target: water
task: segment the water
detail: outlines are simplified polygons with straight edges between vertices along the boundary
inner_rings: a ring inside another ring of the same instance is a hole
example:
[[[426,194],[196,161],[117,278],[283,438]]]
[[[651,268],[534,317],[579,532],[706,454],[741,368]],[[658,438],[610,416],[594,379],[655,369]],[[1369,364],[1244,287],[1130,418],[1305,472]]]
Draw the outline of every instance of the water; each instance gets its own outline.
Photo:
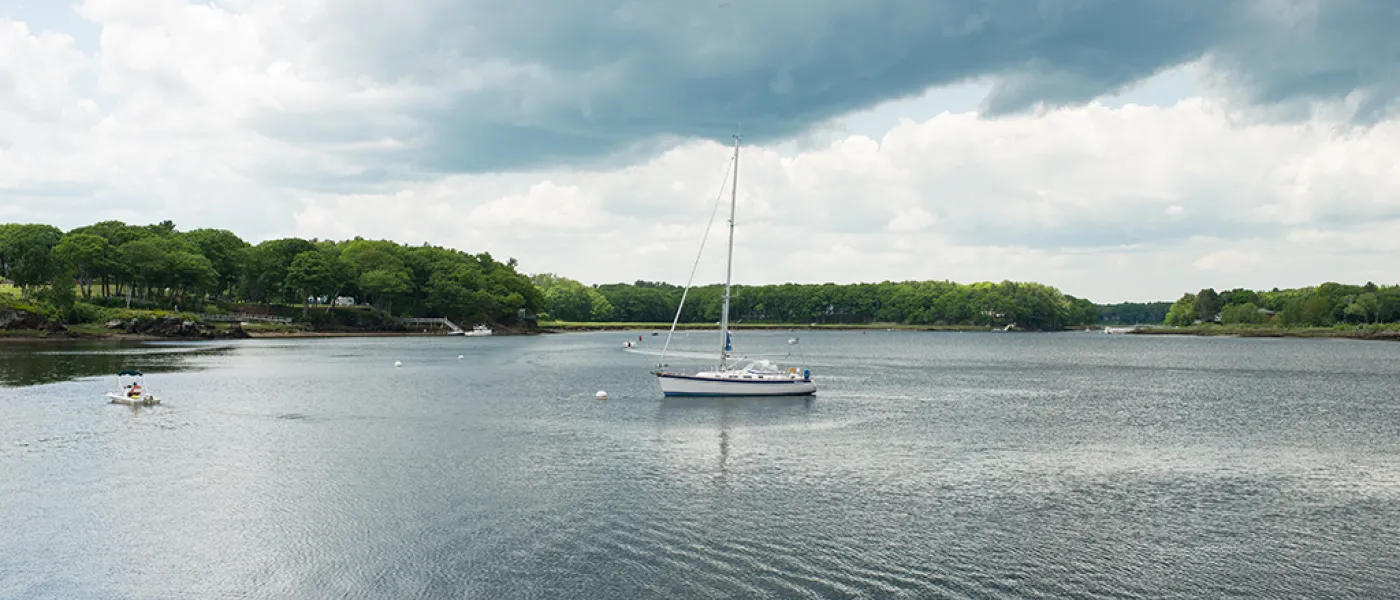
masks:
[[[655,359],[621,351],[627,333],[570,334],[527,338],[375,338],[147,344],[0,344],[0,598],[582,598],[855,597],[1044,598],[1386,597],[1400,585],[1400,344],[1323,340],[1258,340],[1062,334],[870,332],[800,332],[801,344],[788,346],[788,332],[743,332],[734,342],[742,350],[803,353],[822,386],[816,398],[663,401],[648,371]],[[164,405],[141,409],[104,404],[117,368],[140,368]],[[687,349],[707,351],[718,341],[698,333],[676,340]]]

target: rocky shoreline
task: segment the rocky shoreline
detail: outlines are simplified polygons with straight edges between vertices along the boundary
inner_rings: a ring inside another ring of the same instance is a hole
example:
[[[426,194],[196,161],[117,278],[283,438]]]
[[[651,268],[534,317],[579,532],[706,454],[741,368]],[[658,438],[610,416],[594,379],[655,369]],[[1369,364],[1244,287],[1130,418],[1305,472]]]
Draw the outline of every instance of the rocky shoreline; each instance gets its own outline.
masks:
[[[174,317],[149,317],[111,320],[101,325],[107,332],[94,334],[90,332],[76,331],[63,323],[50,320],[42,315],[19,309],[0,310],[0,332],[12,334],[3,336],[4,339],[219,339],[245,339],[251,337],[241,326],[235,324],[227,328],[220,328],[196,321]]]
[[[251,337],[237,322],[226,329],[217,328],[211,325],[191,320],[185,320],[173,317],[163,318],[142,318],[126,320],[113,320],[103,324],[104,328],[119,334],[162,338],[245,339]]]
[[[274,338],[386,337],[438,337],[444,334],[406,330],[356,329],[316,330],[291,328],[279,330],[246,329],[239,323],[220,326],[177,317],[144,317],[128,319],[115,319],[99,325],[92,324],[70,327],[35,313],[19,309],[2,309],[0,313],[0,341],[43,341],[106,340],[119,341],[247,339]],[[492,335],[501,336],[534,335],[551,332],[544,330],[518,330],[498,326]]]

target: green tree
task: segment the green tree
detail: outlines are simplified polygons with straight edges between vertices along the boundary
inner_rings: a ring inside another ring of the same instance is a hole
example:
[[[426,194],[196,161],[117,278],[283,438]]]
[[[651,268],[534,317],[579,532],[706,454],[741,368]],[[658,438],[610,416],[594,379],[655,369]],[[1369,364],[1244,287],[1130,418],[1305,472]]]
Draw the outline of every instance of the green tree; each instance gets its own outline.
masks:
[[[396,296],[407,294],[412,290],[408,269],[389,269],[385,268],[368,271],[358,275],[357,284],[359,288],[373,299],[373,304],[386,312],[391,312],[392,304]]]
[[[63,236],[53,250],[54,256],[62,267],[71,273],[76,273],[83,285],[83,297],[91,297],[93,278],[106,272],[110,265],[110,248],[106,239],[95,234],[77,233],[70,233]]]
[[[310,250],[297,254],[288,267],[285,284],[286,289],[296,290],[302,301],[303,309],[303,319],[309,319],[309,296],[323,294],[334,285],[334,274],[330,262],[321,250]]]
[[[152,234],[160,236],[165,235],[170,235],[175,233],[177,228],[174,222],[168,219],[160,222],[160,223],[144,226],[144,228]]]
[[[595,289],[591,288],[588,290],[590,303],[589,320],[597,322],[612,322],[616,317],[616,310],[605,296],[604,296]]]
[[[1330,303],[1324,295],[1314,294],[1303,300],[1301,307],[1301,321],[1305,324],[1316,326],[1327,326],[1332,324],[1332,312]]]
[[[119,246],[115,253],[120,274],[129,279],[128,298],[135,294],[138,285],[142,288],[142,297],[148,297],[154,287],[161,286],[169,277],[167,260],[169,249],[167,241],[152,236],[133,240]]]
[[[167,253],[164,261],[166,272],[165,282],[172,287],[178,299],[185,299],[189,293],[201,304],[205,295],[216,290],[219,285],[219,275],[209,259],[203,255],[183,250],[174,250]]]
[[[1221,309],[1223,305],[1221,298],[1213,289],[1207,288],[1199,291],[1196,297],[1195,307],[1196,311],[1195,318],[1203,322],[1208,323],[1216,321]]]
[[[1346,315],[1353,317],[1362,322],[1369,323],[1379,321],[1379,314],[1382,307],[1381,301],[1376,293],[1372,292],[1367,292],[1356,296],[1345,308]]]
[[[50,286],[36,293],[36,298],[50,309],[50,318],[61,320],[68,320],[72,313],[73,308],[76,302],[76,297],[73,279],[74,275],[65,268],[60,267],[58,272]]]
[[[294,295],[296,290],[287,290],[284,285],[287,279],[287,271],[295,257],[303,252],[316,250],[316,245],[310,241],[298,238],[285,238],[265,241],[247,250],[244,261],[244,270],[241,282],[242,292],[245,297],[256,302],[286,301],[288,297]]]
[[[1220,298],[1224,306],[1234,306],[1246,304],[1254,304],[1257,306],[1260,301],[1258,293],[1251,290],[1241,288],[1237,288],[1220,293]]]
[[[1267,321],[1268,316],[1260,311],[1259,307],[1251,303],[1226,306],[1221,313],[1221,323],[1226,325],[1239,324],[1258,324]]]
[[[1131,303],[1123,303],[1097,306],[1098,322],[1102,323],[1126,325],[1145,323],[1164,323],[1172,302]]]
[[[1364,315],[1368,316],[1371,323],[1376,323],[1380,321],[1380,312],[1382,308],[1382,304],[1377,294],[1373,290],[1357,296],[1356,304],[1362,309]],[[1371,288],[1374,288],[1374,284],[1369,284]]]
[[[0,231],[0,256],[4,257],[6,269],[6,276],[21,288],[22,297],[28,299],[31,292],[35,287],[47,283],[57,272],[58,264],[53,255],[52,250],[59,242],[63,234],[61,230],[52,226],[39,224],[9,224]]]
[[[554,318],[565,321],[588,321],[592,317],[594,301],[597,292],[577,281],[551,274],[541,274],[531,277],[531,282],[543,292],[544,310]]]
[[[1164,323],[1169,326],[1190,326],[1196,319],[1197,311],[1195,306],[1198,296],[1187,293],[1170,306]]]
[[[548,312],[556,318],[567,321],[587,321],[592,314],[593,304],[590,294],[592,290],[576,282],[570,282],[570,284],[556,286],[545,293],[545,305]]]
[[[250,245],[231,231],[220,229],[197,229],[185,233],[184,237],[197,249],[199,254],[208,259],[216,274],[215,294],[221,295],[230,293],[244,271],[244,264]]]

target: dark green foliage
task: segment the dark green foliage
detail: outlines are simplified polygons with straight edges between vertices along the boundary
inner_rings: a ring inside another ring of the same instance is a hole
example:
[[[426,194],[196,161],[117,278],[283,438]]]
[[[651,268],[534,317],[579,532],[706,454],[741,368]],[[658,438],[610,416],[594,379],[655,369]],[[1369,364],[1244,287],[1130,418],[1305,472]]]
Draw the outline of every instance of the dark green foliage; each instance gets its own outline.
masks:
[[[60,242],[62,231],[52,226],[37,224],[0,224],[0,264],[3,268],[3,275],[21,288],[23,296],[27,298],[34,287],[46,283],[57,273],[58,265],[51,250]]]
[[[1273,324],[1289,327],[1328,327],[1339,324],[1362,325],[1400,321],[1400,286],[1379,286],[1370,282],[1360,286],[1328,282],[1315,287],[1261,291],[1235,289],[1217,294],[1209,289],[1185,296],[1174,305],[1164,321],[1168,325],[1188,325],[1211,310],[1210,306],[1199,306],[1203,301],[1209,303],[1213,296],[1220,302],[1218,312],[1221,324]],[[1189,313],[1191,319],[1184,318]]]
[[[1263,324],[1268,322],[1269,318],[1269,314],[1261,312],[1261,309],[1252,303],[1243,303],[1245,304],[1228,305],[1222,310],[1220,322],[1225,325],[1248,324]]]
[[[1217,322],[1223,303],[1220,296],[1212,289],[1202,289],[1197,294],[1195,303],[1196,319],[1202,322]]]
[[[187,232],[186,237],[210,263],[215,273],[217,282],[215,294],[228,294],[239,280],[243,264],[250,245],[230,231],[218,229],[199,229]]]
[[[1172,326],[1187,326],[1192,324],[1196,319],[1197,311],[1195,307],[1197,296],[1187,293],[1170,306],[1167,315],[1164,320],[1165,324]]]
[[[496,262],[489,253],[474,254],[433,246],[406,246],[387,241],[354,240],[341,242],[284,238],[250,245],[228,230],[210,229],[180,232],[172,221],[138,227],[117,221],[106,221],[64,232],[47,225],[0,224],[0,273],[21,287],[26,298],[32,289],[43,288],[42,304],[62,313],[65,319],[87,320],[113,308],[149,308],[216,311],[215,300],[232,309],[251,303],[263,306],[254,312],[277,312],[330,326],[386,328],[393,322],[385,316],[445,316],[469,324],[485,321],[511,325],[523,315],[532,317],[546,306],[542,292],[516,270],[515,261]],[[331,312],[330,305],[337,296],[348,296],[375,309],[351,313]],[[87,302],[76,305],[75,277]],[[296,305],[299,311],[282,311],[281,305]]]
[[[1134,303],[1130,302],[1097,306],[1097,322],[1106,324],[1123,325],[1151,324],[1164,322],[1173,303],[1169,302]]]
[[[1092,302],[1064,295],[1052,287],[1035,283],[1015,282],[960,284],[950,282],[909,281],[843,285],[831,284],[789,284],[754,286],[733,286],[731,294],[731,317],[734,322],[817,324],[842,323],[853,324],[881,322],[920,325],[960,325],[1003,326],[1013,324],[1022,329],[1049,330],[1092,324],[1099,318]],[[629,284],[606,284],[593,288],[614,310],[612,320],[624,322],[669,322],[675,317],[682,290],[679,286],[649,282]],[[691,289],[679,319],[684,323],[718,322],[722,308],[723,285],[711,285]],[[546,286],[546,297],[556,299],[550,306],[577,314],[582,303],[568,295],[578,295],[581,284],[551,276],[537,276],[537,283]],[[592,320],[605,320],[593,313]]]
[[[61,321],[66,321],[70,319],[77,299],[72,273],[61,269],[50,285],[36,294],[36,300],[47,309],[46,316],[51,319]]]

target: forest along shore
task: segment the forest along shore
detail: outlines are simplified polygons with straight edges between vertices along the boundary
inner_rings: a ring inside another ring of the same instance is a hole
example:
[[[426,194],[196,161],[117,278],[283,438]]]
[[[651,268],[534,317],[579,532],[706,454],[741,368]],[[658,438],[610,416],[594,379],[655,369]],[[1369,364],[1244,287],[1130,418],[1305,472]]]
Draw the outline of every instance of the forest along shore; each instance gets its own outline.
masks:
[[[1143,334],[1391,339],[1400,331],[1400,285],[1327,283],[1302,288],[1187,292],[1174,302],[1098,304],[1035,282],[884,281],[877,283],[848,283],[679,286],[663,282],[605,283],[590,285],[552,273],[525,274],[513,257],[499,262],[490,253],[358,238],[343,241],[285,238],[250,244],[226,229],[180,230],[169,220],[141,226],[106,220],[65,232],[49,224],[0,223],[0,336],[79,338],[155,337],[180,339],[432,334],[448,327],[488,326],[501,335],[575,331],[668,330],[677,318],[686,330],[712,329],[727,305],[734,329],[795,329],[945,331],[1062,331],[1134,326]]]

